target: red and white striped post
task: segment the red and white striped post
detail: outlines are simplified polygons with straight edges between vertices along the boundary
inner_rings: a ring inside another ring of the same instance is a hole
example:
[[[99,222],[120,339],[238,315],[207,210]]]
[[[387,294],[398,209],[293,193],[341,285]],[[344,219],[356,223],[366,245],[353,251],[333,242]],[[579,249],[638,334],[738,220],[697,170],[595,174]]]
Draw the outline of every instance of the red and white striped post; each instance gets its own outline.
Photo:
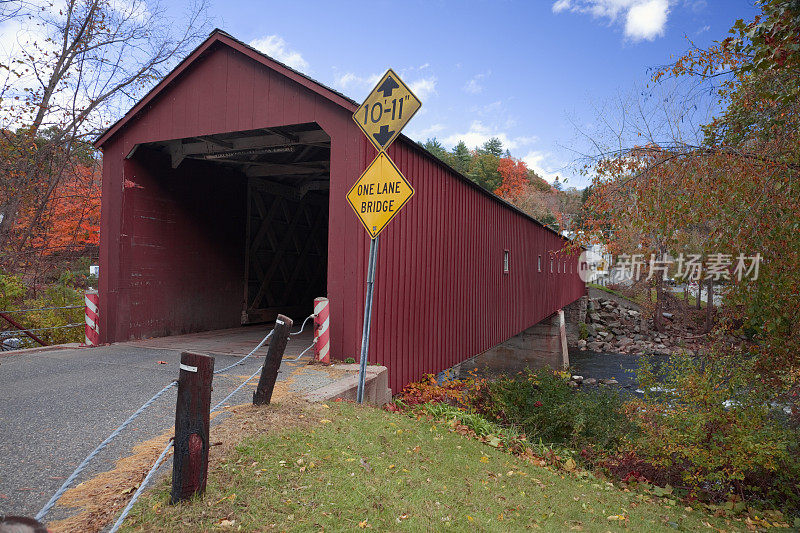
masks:
[[[88,290],[85,295],[85,346],[97,346],[100,344],[99,339],[99,295],[97,290]]]
[[[315,356],[315,360],[326,364],[330,364],[330,352],[329,313],[329,298],[319,297],[314,299],[314,334],[315,344],[314,348]]]

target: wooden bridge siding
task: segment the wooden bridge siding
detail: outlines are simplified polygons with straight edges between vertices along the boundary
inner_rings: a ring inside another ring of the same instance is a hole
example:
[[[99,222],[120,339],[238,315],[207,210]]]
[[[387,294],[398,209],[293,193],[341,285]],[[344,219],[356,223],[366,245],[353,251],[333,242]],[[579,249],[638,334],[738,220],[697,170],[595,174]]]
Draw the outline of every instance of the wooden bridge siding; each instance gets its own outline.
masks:
[[[426,373],[438,372],[496,345],[545,318],[584,294],[584,285],[577,276],[577,257],[562,260],[572,262],[572,273],[549,273],[549,254],[562,249],[565,240],[480,192],[444,167],[401,140],[389,149],[389,154],[415,188],[415,195],[380,236],[375,292],[374,327],[369,361],[389,366],[391,386],[394,390]],[[361,231],[359,282],[362,300],[368,242],[365,232]],[[363,168],[376,156],[372,147],[364,143]],[[510,274],[503,274],[503,250],[510,250]],[[359,304],[358,318],[351,325],[359,338],[363,310]],[[343,345],[344,354],[356,357],[359,347]],[[543,262],[542,273],[537,272],[537,258],[541,253]]]

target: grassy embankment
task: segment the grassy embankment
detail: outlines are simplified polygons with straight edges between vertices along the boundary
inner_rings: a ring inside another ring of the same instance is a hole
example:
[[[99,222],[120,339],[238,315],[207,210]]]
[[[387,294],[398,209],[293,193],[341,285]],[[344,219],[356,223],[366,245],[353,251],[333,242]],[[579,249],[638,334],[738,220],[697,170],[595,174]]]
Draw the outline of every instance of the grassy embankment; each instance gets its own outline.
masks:
[[[334,530],[357,529],[426,531],[432,529],[474,530],[521,530],[529,528],[589,531],[627,528],[636,531],[704,530],[711,527],[731,530],[744,524],[716,518],[703,511],[686,508],[671,500],[617,488],[585,472],[563,472],[540,466],[452,431],[449,424],[343,403],[325,405],[295,404],[269,407],[269,417],[281,426],[266,428],[259,420],[265,413],[254,408],[239,408],[232,422],[237,429],[262,424],[257,433],[250,432],[237,444],[229,443],[213,448],[207,493],[199,500],[174,506],[168,505],[169,479],[164,480],[136,506],[126,524],[125,531],[270,530]],[[236,441],[234,432],[226,435]]]

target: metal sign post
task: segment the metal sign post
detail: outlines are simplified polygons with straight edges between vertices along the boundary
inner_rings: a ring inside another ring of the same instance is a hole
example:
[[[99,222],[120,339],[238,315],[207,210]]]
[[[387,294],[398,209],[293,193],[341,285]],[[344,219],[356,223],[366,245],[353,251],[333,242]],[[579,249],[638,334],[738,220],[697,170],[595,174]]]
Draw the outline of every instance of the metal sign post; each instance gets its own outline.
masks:
[[[378,150],[378,155],[353,185],[347,195],[347,200],[371,237],[367,278],[367,285],[360,357],[360,367],[356,401],[363,404],[371,324],[374,282],[377,258],[378,238],[380,233],[414,194],[414,189],[385,151],[422,104],[390,68],[353,116],[354,121]]]
[[[360,358],[359,378],[357,392],[357,402],[363,404],[369,342],[371,322],[374,281],[377,257],[378,238],[377,236],[371,240],[370,247],[367,280],[367,287],[362,335]]]

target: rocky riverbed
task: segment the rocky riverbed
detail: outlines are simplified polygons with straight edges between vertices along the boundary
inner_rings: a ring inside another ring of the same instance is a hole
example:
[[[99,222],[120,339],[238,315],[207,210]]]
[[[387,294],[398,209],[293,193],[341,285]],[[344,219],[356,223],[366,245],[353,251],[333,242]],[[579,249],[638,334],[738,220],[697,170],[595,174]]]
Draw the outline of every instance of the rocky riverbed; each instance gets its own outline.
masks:
[[[667,355],[679,352],[693,353],[697,348],[693,340],[682,337],[669,324],[673,317],[671,313],[663,313],[667,323],[665,332],[658,332],[654,327],[652,319],[644,316],[641,310],[635,309],[633,304],[625,306],[610,298],[590,298],[587,305],[586,322],[579,326],[579,337],[575,342],[575,347],[581,351],[602,352],[609,352],[625,354],[648,354]]]

